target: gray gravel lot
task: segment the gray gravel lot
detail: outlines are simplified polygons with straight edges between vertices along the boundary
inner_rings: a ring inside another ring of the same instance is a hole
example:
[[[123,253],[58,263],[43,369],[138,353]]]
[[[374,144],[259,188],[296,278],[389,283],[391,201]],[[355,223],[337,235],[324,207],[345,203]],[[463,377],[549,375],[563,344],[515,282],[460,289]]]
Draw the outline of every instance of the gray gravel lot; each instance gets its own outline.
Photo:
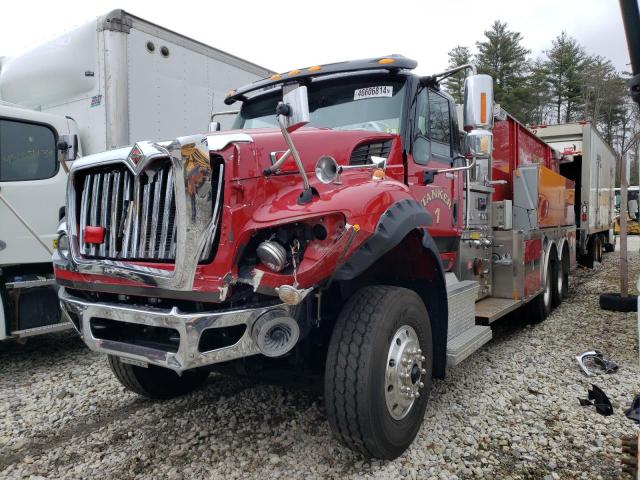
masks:
[[[254,384],[247,380],[211,375],[205,388],[185,397],[165,402],[151,402],[125,391],[112,376],[103,356],[88,351],[72,333],[33,339],[25,345],[0,344],[0,478],[170,478],[493,478],[510,479],[620,478],[618,437],[638,428],[622,414],[640,384],[634,314],[601,311],[598,306],[598,293],[618,290],[617,254],[606,254],[604,262],[592,271],[579,270],[571,278],[570,296],[542,325],[530,326],[516,313],[495,325],[493,341],[449,373],[447,380],[435,384],[423,427],[411,448],[394,462],[367,461],[335,443],[329,434],[321,397],[288,387]],[[615,412],[612,417],[599,416],[593,408],[579,407],[576,397],[586,395],[590,381],[579,371],[573,355],[596,347],[621,366],[618,373],[593,379],[613,400]],[[633,252],[629,268],[634,277],[640,270],[640,256]]]

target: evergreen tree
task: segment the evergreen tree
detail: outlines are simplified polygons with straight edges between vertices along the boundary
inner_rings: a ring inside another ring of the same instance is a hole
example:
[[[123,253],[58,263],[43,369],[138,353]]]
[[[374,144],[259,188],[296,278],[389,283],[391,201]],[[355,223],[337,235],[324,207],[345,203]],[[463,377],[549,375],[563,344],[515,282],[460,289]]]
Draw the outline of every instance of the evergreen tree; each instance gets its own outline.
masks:
[[[488,31],[483,32],[487,40],[475,43],[478,49],[477,62],[479,72],[491,75],[494,80],[494,91],[495,101],[500,104],[505,110],[517,117],[529,107],[525,107],[529,93],[526,87],[525,77],[528,71],[527,55],[531,52],[522,45],[522,35],[518,32],[509,31],[507,24],[496,20]]]
[[[525,81],[529,92],[529,102],[526,117],[523,117],[523,122],[537,124],[549,123],[549,105],[551,97],[550,90],[550,85],[546,68],[543,60],[538,59],[530,63],[530,69]]]
[[[444,87],[453,97],[456,103],[461,104],[463,101],[464,89],[464,80],[466,75],[466,71],[461,71],[445,79],[442,83]],[[472,59],[472,55],[470,49],[464,46],[457,46],[448,52],[449,59],[448,68],[451,69],[466,64],[471,63]]]
[[[555,107],[555,119],[557,123],[570,122],[576,119],[576,115],[581,109],[581,94],[582,72],[588,61],[584,48],[573,38],[563,32],[552,41],[552,48],[545,52],[547,57],[545,67],[548,73],[547,77],[551,87],[550,91]]]

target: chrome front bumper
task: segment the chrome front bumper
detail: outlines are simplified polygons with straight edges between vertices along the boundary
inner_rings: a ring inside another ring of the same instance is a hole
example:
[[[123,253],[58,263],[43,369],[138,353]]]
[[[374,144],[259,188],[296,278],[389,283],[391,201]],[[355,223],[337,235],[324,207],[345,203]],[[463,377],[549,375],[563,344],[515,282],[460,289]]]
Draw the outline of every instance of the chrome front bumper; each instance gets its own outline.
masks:
[[[276,308],[290,311],[291,307],[281,304],[270,305],[251,309],[229,310],[217,312],[182,313],[175,306],[171,310],[139,306],[125,306],[113,303],[99,303],[89,302],[70,295],[64,287],[59,292],[61,307],[73,320],[75,316],[74,326],[87,346],[94,351],[113,355],[129,360],[135,364],[151,364],[171,369],[178,372],[258,354],[259,350],[251,335],[253,323],[264,313]],[[174,329],[179,332],[179,347],[175,353],[126,342],[101,339],[94,336],[90,323],[92,318],[106,319],[127,324],[133,324]],[[244,333],[240,339],[232,345],[204,352],[199,350],[200,337],[205,330],[234,326],[247,325]]]

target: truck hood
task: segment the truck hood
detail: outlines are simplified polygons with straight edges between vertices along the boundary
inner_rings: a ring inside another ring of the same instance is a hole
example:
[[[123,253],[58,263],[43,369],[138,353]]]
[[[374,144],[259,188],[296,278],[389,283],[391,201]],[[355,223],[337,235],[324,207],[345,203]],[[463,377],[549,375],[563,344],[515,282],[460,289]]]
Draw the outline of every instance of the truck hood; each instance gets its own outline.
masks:
[[[287,145],[279,129],[271,128],[267,129],[235,130],[216,133],[208,135],[209,148],[213,153],[217,151],[221,153],[233,143],[238,148],[237,157],[238,162],[234,162],[233,177],[237,179],[244,179],[262,176],[265,169],[270,167],[287,149]],[[339,164],[348,164],[355,149],[360,146],[394,140],[398,138],[398,134],[358,130],[337,130],[305,127],[293,132],[291,136],[294,144],[300,155],[305,171],[313,173],[317,160],[324,155],[332,156]],[[297,173],[292,156],[284,164],[281,168],[282,173]],[[235,138],[244,138],[244,141],[235,143]],[[376,155],[374,151],[370,154]]]
[[[206,134],[210,153],[221,155],[232,168],[227,169],[232,178],[240,180],[263,176],[264,170],[272,165],[272,157],[279,158],[287,149],[286,143],[279,129],[270,128],[266,129],[236,130]],[[390,141],[400,138],[398,134],[360,130],[337,130],[305,127],[293,132],[291,136],[306,171],[313,172],[317,161],[322,155],[330,155],[340,164],[348,164],[355,149],[359,146]],[[131,153],[134,146],[128,146],[80,158],[73,163],[72,170],[97,166],[119,160],[125,160]],[[297,170],[292,157],[281,167],[281,172],[295,174]],[[156,144],[166,147],[170,145],[172,141],[163,141]]]

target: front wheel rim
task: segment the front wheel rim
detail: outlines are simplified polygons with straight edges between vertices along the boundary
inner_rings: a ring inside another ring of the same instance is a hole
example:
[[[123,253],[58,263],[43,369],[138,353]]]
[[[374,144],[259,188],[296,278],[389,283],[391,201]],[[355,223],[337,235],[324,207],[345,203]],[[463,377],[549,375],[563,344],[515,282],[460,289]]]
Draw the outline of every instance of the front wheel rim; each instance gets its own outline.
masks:
[[[411,326],[402,325],[395,333],[390,342],[386,363],[384,388],[386,404],[390,415],[396,420],[401,420],[407,416],[424,388],[424,379],[427,373],[423,366],[425,359],[420,348],[419,339],[415,331]]]

